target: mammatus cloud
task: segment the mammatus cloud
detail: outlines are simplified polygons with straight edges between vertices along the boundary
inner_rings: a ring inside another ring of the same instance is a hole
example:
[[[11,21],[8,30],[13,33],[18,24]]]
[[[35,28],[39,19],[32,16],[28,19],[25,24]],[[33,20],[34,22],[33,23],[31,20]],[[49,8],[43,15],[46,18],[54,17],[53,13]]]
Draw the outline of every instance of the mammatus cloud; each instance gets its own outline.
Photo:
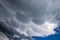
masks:
[[[52,34],[56,34],[56,31],[53,29],[56,29],[58,24],[60,24],[60,16],[58,16],[60,13],[60,9],[58,8],[60,8],[59,4],[59,0],[55,1],[57,0],[53,1],[55,0],[0,0],[0,6],[1,4],[0,9],[0,22],[4,22],[4,23],[7,27],[11,27],[15,29],[22,34],[24,34],[28,36],[38,36],[43,37],[48,36]],[[58,13],[58,11],[59,11],[59,12]]]

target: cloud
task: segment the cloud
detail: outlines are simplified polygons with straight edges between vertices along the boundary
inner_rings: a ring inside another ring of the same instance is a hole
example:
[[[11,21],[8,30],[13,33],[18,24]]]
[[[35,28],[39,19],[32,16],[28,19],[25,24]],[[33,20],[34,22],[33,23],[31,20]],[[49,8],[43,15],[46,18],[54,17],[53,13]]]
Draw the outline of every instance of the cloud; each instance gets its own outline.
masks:
[[[57,28],[57,24],[45,21],[44,24],[40,25],[34,24],[36,23],[31,23],[27,26],[31,27],[27,29],[27,34],[31,36],[33,35],[36,36],[40,36],[44,37],[50,35],[51,34],[55,34],[57,32],[53,30],[56,28]]]
[[[26,1],[20,0],[7,0],[9,1],[5,0],[0,0],[0,5],[1,5],[0,9],[1,13],[0,11],[1,16],[0,14],[0,20],[1,18],[0,22],[4,22],[6,26],[15,28],[17,31],[23,34],[30,36],[41,36],[42,37],[47,36],[53,34],[54,34],[57,32],[53,29],[56,29],[58,24],[60,24],[60,17],[59,15],[58,17],[59,13],[57,9],[59,9],[60,6],[59,7],[59,2],[58,1],[50,0],[24,0]],[[56,12],[56,10],[57,10],[57,11]],[[59,10],[59,11],[60,11],[60,10]]]
[[[1,31],[0,34],[0,40],[9,40],[8,36],[7,38],[6,35],[4,35]]]

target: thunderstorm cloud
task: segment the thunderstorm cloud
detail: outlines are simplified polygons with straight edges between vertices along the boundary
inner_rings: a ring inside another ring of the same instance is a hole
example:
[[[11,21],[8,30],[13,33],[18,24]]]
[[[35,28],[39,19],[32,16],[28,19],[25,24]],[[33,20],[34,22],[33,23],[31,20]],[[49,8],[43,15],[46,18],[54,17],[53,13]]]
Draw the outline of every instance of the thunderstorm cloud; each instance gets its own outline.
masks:
[[[38,36],[43,37],[48,36],[52,34],[56,34],[57,32],[53,29],[55,29],[59,26],[57,25],[60,25],[60,5],[59,7],[60,3],[59,5],[60,1],[60,0],[0,0],[0,22],[4,23],[3,24],[3,25],[14,28],[15,29],[17,29],[15,30],[22,34],[24,34],[28,36]]]

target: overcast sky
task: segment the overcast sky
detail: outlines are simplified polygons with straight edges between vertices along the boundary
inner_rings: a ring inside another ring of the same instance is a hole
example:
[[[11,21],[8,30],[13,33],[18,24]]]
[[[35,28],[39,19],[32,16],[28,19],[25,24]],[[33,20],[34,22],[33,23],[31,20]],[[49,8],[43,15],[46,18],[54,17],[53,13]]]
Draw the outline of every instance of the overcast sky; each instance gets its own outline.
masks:
[[[15,29],[17,30],[15,31],[21,32],[19,33],[24,34],[28,36],[35,36],[46,37],[50,35],[53,35],[57,33],[57,31],[53,30],[59,27],[58,25],[60,25],[60,0],[0,0],[0,22],[1,22],[5,23],[3,25],[5,24],[5,26],[11,27]]]

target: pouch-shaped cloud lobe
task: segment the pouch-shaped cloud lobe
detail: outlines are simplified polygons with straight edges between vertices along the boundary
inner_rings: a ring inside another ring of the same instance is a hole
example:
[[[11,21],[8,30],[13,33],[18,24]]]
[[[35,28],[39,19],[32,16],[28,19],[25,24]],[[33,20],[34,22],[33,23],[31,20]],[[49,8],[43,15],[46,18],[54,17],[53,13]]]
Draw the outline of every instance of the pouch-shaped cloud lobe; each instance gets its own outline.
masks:
[[[4,22],[6,26],[15,28],[17,31],[23,34],[30,36],[41,36],[42,37],[47,36],[53,34],[55,34],[57,32],[53,30],[56,29],[58,24],[59,24],[58,20],[59,22],[60,20],[57,19],[60,19],[60,17],[57,15],[59,15],[58,11],[55,10],[59,10],[60,12],[59,7],[60,7],[59,4],[59,0],[58,1],[54,0],[56,1],[52,0],[0,0],[0,6],[1,4],[0,9],[0,22]]]

